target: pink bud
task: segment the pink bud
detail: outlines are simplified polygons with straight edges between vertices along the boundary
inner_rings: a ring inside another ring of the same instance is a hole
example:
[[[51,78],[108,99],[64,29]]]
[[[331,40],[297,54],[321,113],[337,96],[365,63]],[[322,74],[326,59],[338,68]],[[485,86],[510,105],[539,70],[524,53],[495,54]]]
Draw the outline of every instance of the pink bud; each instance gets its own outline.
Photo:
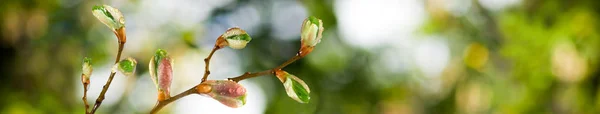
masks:
[[[211,97],[225,105],[234,108],[236,108],[244,105],[246,101],[245,96],[246,98],[246,89],[241,85],[235,82],[227,80],[207,80],[207,81],[203,83],[211,86],[211,90],[207,95]]]
[[[170,86],[172,81],[173,75],[172,66],[172,62],[169,56],[161,60],[159,65],[158,66],[159,84],[159,88],[164,91],[168,98],[170,91]]]

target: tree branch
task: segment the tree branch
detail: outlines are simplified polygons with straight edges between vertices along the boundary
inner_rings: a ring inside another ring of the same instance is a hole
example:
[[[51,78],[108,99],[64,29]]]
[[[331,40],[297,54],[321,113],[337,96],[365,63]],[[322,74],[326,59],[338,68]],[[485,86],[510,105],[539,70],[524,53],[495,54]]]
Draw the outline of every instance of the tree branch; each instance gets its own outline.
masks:
[[[210,53],[208,57],[204,59],[205,65],[205,72],[203,77],[201,81],[201,82],[205,82],[207,80],[208,76],[210,73],[209,67],[210,61],[214,53],[219,49],[220,49],[220,47],[216,45],[215,46]]]
[[[111,72],[109,78],[106,83],[103,87],[103,88],[100,94],[96,100],[95,104],[93,108],[90,113],[93,114],[95,113],[98,108],[99,108],[102,103],[102,102],[105,98],[105,94],[107,91],[116,73],[117,72]],[[115,62],[115,64],[119,62],[122,51],[124,47],[125,42],[121,42],[120,40],[119,45],[119,47],[117,55]],[[118,34],[117,36],[119,36]]]
[[[238,82],[244,79],[260,76],[264,75],[273,74],[275,70],[271,69],[267,70],[259,72],[252,73],[248,72],[244,73],[244,74],[237,77],[231,78],[229,78],[227,79],[235,82]]]
[[[259,72],[252,73],[248,72],[247,72],[240,76],[232,78],[229,78],[227,79],[235,82],[238,82],[242,80],[259,76],[271,74],[274,74],[276,70],[277,70],[281,69],[294,62],[302,58],[303,57],[299,55],[301,54],[295,54],[297,55],[291,58],[287,61],[275,68]]]
[[[85,80],[84,82],[83,80],[84,90],[84,94],[82,98],[84,105],[86,114],[90,113],[89,112],[89,105],[87,101],[87,93],[90,81],[89,80]],[[82,81],[84,77],[83,75],[85,74],[82,74]]]
[[[273,69],[277,70],[280,69],[281,69],[294,62],[304,57],[300,56],[300,54],[295,54],[297,55],[291,58],[290,59],[279,66]]]
[[[157,101],[156,105],[154,107],[150,113],[151,114],[155,114],[165,106],[170,103],[186,96],[197,93],[196,88],[198,86],[195,86],[187,90],[172,97],[166,99],[162,101]]]
[[[271,74],[274,74],[274,71],[278,70],[285,67],[290,64],[302,58],[303,57],[298,54],[297,55],[275,68],[259,72],[252,73],[248,72],[247,72],[240,76],[232,78],[228,78],[228,80],[238,82],[242,80],[259,76]],[[174,96],[161,101],[157,101],[156,105],[153,108],[150,113],[155,114],[165,106],[179,99],[192,94],[198,94],[198,90],[197,90],[202,83],[200,83],[200,84]],[[215,51],[219,49],[218,47],[215,47],[209,56],[204,60],[209,61]],[[203,79],[203,83],[205,79],[204,77]],[[205,74],[205,78],[207,75],[208,74]],[[209,68],[207,67],[206,67],[207,70]],[[207,66],[208,66],[208,62],[207,62]]]

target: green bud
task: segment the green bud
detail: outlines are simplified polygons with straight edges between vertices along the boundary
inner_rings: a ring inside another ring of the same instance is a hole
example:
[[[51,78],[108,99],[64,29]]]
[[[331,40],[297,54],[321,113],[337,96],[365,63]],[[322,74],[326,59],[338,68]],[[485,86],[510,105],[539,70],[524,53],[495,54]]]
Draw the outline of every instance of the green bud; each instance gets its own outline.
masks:
[[[115,31],[120,28],[124,27],[125,23],[124,18],[121,12],[117,9],[107,5],[104,5],[100,6],[94,6],[92,10],[93,15],[98,19],[104,24],[110,28],[114,31]]]
[[[303,46],[313,47],[317,45],[321,40],[322,36],[322,33],[324,29],[322,21],[315,17],[311,16],[304,20],[302,27],[301,34],[301,41]]]
[[[310,99],[309,93],[310,95],[310,90],[309,88],[304,81],[291,74],[290,74],[287,72],[282,70],[278,70],[277,72],[276,70],[276,75],[280,80],[283,84],[286,90],[287,95],[291,98],[301,103],[308,103]]]
[[[125,75],[126,76],[131,76],[135,74],[136,64],[137,66],[137,61],[135,59],[131,58],[127,58],[127,59],[122,60],[116,64],[113,68],[119,71]]]
[[[243,30],[237,27],[236,27],[228,29],[223,35],[222,33],[221,38],[224,38],[229,46],[230,47],[234,49],[243,49],[246,45],[248,43],[253,39]]]
[[[89,78],[90,78],[93,71],[91,64],[91,58],[85,57],[84,57],[82,65],[82,73],[84,80],[89,80]]]
[[[169,96],[171,82],[172,82],[173,75],[172,68],[173,64],[173,60],[169,57],[166,51],[161,49],[158,49],[155,53],[155,54],[151,59],[149,63],[149,71],[152,79],[157,89],[161,91],[165,92],[166,96]]]

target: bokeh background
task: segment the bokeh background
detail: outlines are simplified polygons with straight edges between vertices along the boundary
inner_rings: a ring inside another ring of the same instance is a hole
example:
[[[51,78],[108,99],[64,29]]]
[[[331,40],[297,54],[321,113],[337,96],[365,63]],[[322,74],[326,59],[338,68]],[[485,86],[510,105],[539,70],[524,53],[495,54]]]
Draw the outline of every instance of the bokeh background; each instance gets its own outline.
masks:
[[[240,75],[245,71],[256,72],[275,67],[293,56],[299,48],[301,22],[308,16],[315,16],[323,20],[325,29],[323,40],[310,55],[285,68],[305,81],[311,89],[311,99],[309,104],[300,104],[288,98],[281,83],[271,75],[240,81],[248,90],[247,105],[236,109],[229,108],[210,98],[197,95],[191,95],[167,106],[160,113],[188,114],[207,113],[289,114],[308,113],[333,114],[403,114],[420,113],[501,114],[564,113],[589,114],[600,113],[600,73],[598,69],[600,61],[600,2],[596,0],[297,0],[57,0],[1,0],[0,5],[0,74],[0,114],[84,113],[81,97],[83,89],[80,80],[82,57],[87,56],[93,59],[94,71],[88,96],[88,101],[94,101],[106,81],[117,50],[117,40],[111,31],[91,15],[91,9],[94,5],[107,4],[121,10],[126,18],[127,40],[123,56],[137,58],[138,64],[135,76],[127,77],[121,74],[117,74],[98,113],[147,113],[155,103],[156,92],[148,74],[148,62],[154,51],[159,48],[166,49],[175,60],[172,94],[177,94],[200,82],[204,66],[203,58],[207,56],[217,37],[228,28],[238,26],[246,30],[254,38],[244,50],[235,50],[228,48],[218,51],[212,59],[210,79],[223,79]]]

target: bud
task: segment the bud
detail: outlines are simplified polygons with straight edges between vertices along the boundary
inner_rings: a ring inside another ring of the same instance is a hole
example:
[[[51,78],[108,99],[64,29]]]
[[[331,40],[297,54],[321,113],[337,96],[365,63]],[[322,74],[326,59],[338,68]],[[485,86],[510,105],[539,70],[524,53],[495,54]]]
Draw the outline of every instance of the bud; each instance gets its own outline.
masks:
[[[304,81],[291,74],[288,73],[288,72],[281,70],[277,70],[275,73],[276,75],[283,84],[289,97],[301,103],[308,103],[310,99],[309,92],[310,94],[310,90],[309,88],[305,83]]]
[[[230,47],[234,49],[243,49],[246,45],[248,43],[253,39],[243,30],[237,27],[235,27],[229,29],[218,38],[217,41],[216,45],[221,48],[228,45]]]
[[[125,43],[126,42],[126,38],[125,27],[124,28],[125,23],[124,18],[121,12],[117,9],[107,5],[104,5],[100,6],[94,6],[92,10],[93,15],[104,24],[110,28],[114,32],[117,37],[119,42],[121,43]]]
[[[137,66],[137,61],[134,59],[129,57],[129,58],[122,60],[116,64],[115,65],[113,68],[113,70],[117,70],[119,71],[126,76],[131,76],[135,74],[136,64]]]
[[[299,54],[299,56],[303,57],[310,53],[314,48],[321,40],[322,36],[322,33],[324,29],[322,21],[315,17],[311,16],[304,20],[302,27],[301,34],[301,42],[302,44],[298,54]]]
[[[322,33],[324,29],[322,21],[315,17],[311,16],[304,20],[302,27],[301,34],[301,42],[303,46],[312,47],[316,46],[320,41],[322,37]]]
[[[197,86],[198,93],[203,93],[209,96],[227,106],[232,108],[236,108],[245,105],[246,101],[246,89],[241,85],[233,81],[227,80],[208,80]],[[210,92],[205,92],[208,91]]]
[[[84,57],[82,65],[82,83],[89,83],[89,78],[90,78],[93,71],[91,64],[91,58],[85,57]]]
[[[94,6],[92,10],[93,15],[98,19],[104,24],[110,28],[114,31],[118,29],[123,27],[125,22],[122,14],[119,10],[110,6],[106,5],[101,5],[103,6]]]
[[[170,87],[172,80],[173,76],[172,69],[173,61],[167,54],[167,52],[161,49],[158,49],[155,54],[156,55],[151,58],[149,65],[150,74],[153,81],[159,92],[159,100],[164,99],[170,97]]]

